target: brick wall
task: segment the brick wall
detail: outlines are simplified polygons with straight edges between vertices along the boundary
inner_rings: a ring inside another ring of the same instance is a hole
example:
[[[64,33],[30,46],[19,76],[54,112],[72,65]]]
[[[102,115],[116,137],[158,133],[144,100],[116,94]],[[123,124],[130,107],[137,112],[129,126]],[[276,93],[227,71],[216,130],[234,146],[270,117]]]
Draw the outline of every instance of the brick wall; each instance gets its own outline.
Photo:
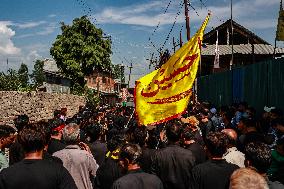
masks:
[[[12,123],[12,120],[18,115],[23,114],[27,114],[30,118],[31,121],[35,121],[43,119],[49,119],[53,117],[53,111],[57,109],[67,108],[67,116],[70,117],[77,113],[79,106],[85,105],[85,101],[84,97],[77,96],[73,95],[62,94],[39,92],[30,92],[32,93],[22,92],[0,91],[0,124],[8,123]]]

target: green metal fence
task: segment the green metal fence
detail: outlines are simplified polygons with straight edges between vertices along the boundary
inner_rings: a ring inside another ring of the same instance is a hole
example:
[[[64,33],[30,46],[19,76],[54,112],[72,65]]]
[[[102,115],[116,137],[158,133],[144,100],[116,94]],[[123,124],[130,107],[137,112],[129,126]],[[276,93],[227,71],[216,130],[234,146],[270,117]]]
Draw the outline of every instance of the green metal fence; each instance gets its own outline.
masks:
[[[258,112],[262,111],[264,106],[275,106],[284,109],[284,58],[274,60],[270,60],[250,65],[240,68],[234,69],[231,71],[223,72],[201,77],[197,81],[197,89],[198,99],[201,101],[205,101],[210,102],[219,107],[222,105],[229,105],[235,102],[245,101],[255,108]]]

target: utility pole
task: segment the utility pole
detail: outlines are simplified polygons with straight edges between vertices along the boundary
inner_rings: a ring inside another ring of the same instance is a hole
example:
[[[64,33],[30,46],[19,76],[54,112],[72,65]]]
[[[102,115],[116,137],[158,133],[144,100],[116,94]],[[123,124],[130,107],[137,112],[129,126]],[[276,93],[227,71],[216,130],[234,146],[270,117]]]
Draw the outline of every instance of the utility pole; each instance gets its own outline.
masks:
[[[130,88],[130,80],[133,66],[132,61],[131,64],[129,67],[130,72],[129,73],[129,77],[128,84],[128,88]]]
[[[173,49],[175,53],[176,51],[176,47],[180,46],[180,42],[178,45],[176,42],[174,36],[173,38]]]
[[[9,67],[8,64],[9,62],[7,57],[7,67],[6,65],[7,69],[6,73],[8,73],[8,71]]]
[[[175,54],[176,48],[176,44],[174,36],[173,39],[173,48]]]
[[[120,92],[122,88],[122,80],[123,76],[122,71],[124,69],[123,66],[123,60],[122,63],[120,66],[120,86],[118,92]]]
[[[188,5],[190,0],[184,0],[185,10],[186,23],[187,37],[188,42],[190,39],[190,21],[189,16]]]
[[[180,31],[180,48],[181,48],[183,44],[182,37],[182,31]]]
[[[234,46],[233,48],[234,44],[233,35],[234,31],[233,26],[233,4],[232,0],[231,1],[231,46],[232,44],[231,49],[231,59],[230,66],[230,70],[232,70],[232,68],[234,60]]]

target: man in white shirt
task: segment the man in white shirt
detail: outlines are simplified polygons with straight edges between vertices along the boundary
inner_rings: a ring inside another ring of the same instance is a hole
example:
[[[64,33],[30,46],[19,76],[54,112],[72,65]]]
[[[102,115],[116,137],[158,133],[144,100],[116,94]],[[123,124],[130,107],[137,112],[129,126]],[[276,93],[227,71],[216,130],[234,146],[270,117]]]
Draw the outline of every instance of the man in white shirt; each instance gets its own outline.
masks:
[[[245,155],[236,148],[237,134],[233,129],[225,129],[221,131],[226,134],[229,138],[229,142],[228,147],[226,152],[223,156],[224,159],[229,163],[231,163],[237,165],[241,168],[245,167],[244,160],[245,162]]]

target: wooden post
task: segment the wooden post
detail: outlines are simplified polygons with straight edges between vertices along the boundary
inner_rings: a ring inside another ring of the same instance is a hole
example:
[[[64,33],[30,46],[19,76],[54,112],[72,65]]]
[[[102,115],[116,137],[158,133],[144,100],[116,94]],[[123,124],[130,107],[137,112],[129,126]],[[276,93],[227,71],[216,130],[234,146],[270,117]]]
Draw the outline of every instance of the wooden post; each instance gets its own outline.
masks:
[[[175,53],[176,51],[176,44],[174,36],[173,38],[173,49]]]
[[[182,47],[183,43],[182,38],[182,32],[180,30],[180,45],[179,43],[180,47]]]
[[[185,10],[186,23],[187,37],[188,42],[190,39],[190,21],[189,17],[188,4],[190,0],[184,0]]]

